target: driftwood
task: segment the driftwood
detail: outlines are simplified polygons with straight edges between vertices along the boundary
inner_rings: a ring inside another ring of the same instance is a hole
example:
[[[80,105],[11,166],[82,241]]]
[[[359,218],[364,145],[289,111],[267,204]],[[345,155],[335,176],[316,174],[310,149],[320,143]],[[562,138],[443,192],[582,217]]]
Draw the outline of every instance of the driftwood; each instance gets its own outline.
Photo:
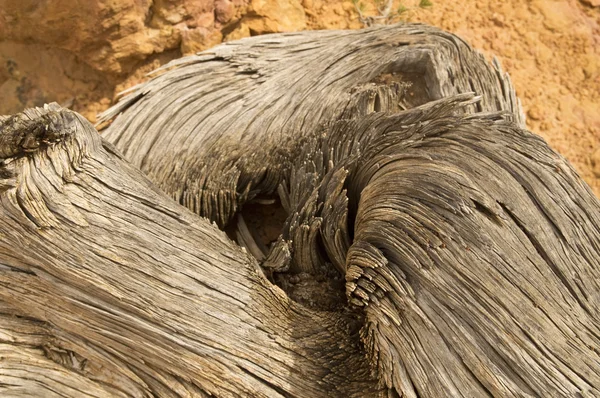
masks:
[[[170,71],[139,87],[132,88],[128,96],[106,112],[100,122],[101,126],[121,113],[103,135],[164,191],[181,204],[223,226],[238,210],[241,205],[260,193],[273,193],[287,173],[285,166],[294,161],[303,142],[322,131],[322,125],[341,118],[356,117],[368,112],[393,112],[464,92],[476,92],[482,99],[468,111],[508,111],[519,125],[523,124],[520,108],[508,77],[502,73],[497,65],[493,67],[456,36],[420,25],[340,32],[332,31],[294,33],[250,38],[216,47],[208,52],[174,61],[155,72]]]
[[[600,204],[569,164],[536,136],[523,129],[523,117],[508,78],[456,37],[428,27],[408,25],[349,32],[308,32],[250,38],[171,63],[104,115],[102,138],[83,117],[53,104],[0,120],[0,396],[257,396],[261,397],[376,396],[437,397],[600,396],[599,316],[600,246]],[[268,248],[244,212],[252,204],[276,200],[284,210],[279,236]],[[226,226],[239,245],[217,228]]]

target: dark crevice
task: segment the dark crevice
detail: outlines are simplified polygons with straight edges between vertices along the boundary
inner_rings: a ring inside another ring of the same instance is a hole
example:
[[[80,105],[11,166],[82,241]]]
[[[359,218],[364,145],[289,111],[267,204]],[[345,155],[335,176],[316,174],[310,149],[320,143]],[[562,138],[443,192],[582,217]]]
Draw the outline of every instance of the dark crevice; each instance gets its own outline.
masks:
[[[500,226],[502,225],[502,222],[498,215],[489,208],[481,203],[473,199],[472,200],[475,206],[475,209],[481,213],[486,217],[496,224]]]
[[[375,95],[373,108],[374,112],[381,112],[382,108],[381,103],[381,99],[379,95],[379,94],[376,93]]]
[[[468,83],[469,81],[469,85],[473,93],[479,93],[479,90],[476,89],[474,82],[472,78],[469,78]],[[477,112],[481,113],[482,111],[483,113],[483,108],[480,100],[474,104],[476,108]]]
[[[399,106],[403,110],[414,108],[432,101],[432,98],[427,89],[426,75],[421,72],[414,72],[408,71],[409,67],[403,67],[402,70],[398,69],[392,64],[380,74],[370,81],[379,86],[392,87],[395,83],[404,89],[400,97]],[[383,111],[390,111],[390,109],[383,109]],[[380,112],[376,110],[374,112]]]
[[[277,239],[281,233],[287,216],[278,197],[266,196],[258,196],[249,202],[243,205],[239,213],[243,218],[253,237],[259,246],[269,248]],[[232,222],[225,228],[225,232],[234,240],[240,244],[235,235],[235,230],[237,226],[236,216]]]
[[[15,387],[20,388],[23,386],[20,384],[13,384],[2,382],[0,382],[0,387],[4,388],[8,388]]]
[[[282,396],[288,398],[292,398],[293,396],[287,392],[282,388],[255,374],[243,367],[238,365],[238,368],[244,373],[250,376],[256,380],[260,383],[265,385],[275,391]]]
[[[345,276],[340,273],[329,258],[323,239],[322,208],[326,196],[311,199],[317,191],[322,193],[328,180],[323,176],[313,181],[296,182],[299,186],[284,188],[293,199],[293,203],[287,205],[292,207],[286,211],[279,196],[261,194],[243,205],[231,223],[224,229],[228,236],[256,258],[268,279],[282,289],[291,299],[305,307],[318,311],[337,312],[344,310],[348,304],[345,292]],[[326,173],[316,160],[318,175]],[[350,234],[352,234],[353,212],[347,221],[350,225]],[[317,201],[315,209],[309,211],[311,204],[313,199]],[[289,174],[284,181],[296,181]],[[298,229],[313,228],[310,232]],[[307,261],[306,267],[300,266]]]
[[[240,27],[242,23],[241,24],[241,20],[235,23],[229,24],[223,27],[221,31],[222,36],[225,37]],[[215,10],[215,15],[216,13],[216,8]],[[216,20],[217,20],[216,16],[215,19]]]
[[[10,272],[14,272],[21,273],[29,275],[36,275],[35,272],[10,266],[6,264],[0,263],[0,270],[7,270]]]

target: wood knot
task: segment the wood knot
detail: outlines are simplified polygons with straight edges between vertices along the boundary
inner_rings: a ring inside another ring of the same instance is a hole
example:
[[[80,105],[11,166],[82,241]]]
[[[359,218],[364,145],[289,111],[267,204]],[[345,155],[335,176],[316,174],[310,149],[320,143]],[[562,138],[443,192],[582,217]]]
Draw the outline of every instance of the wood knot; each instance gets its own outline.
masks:
[[[66,109],[60,108],[57,104],[52,104],[43,108],[38,108],[1,119],[0,120],[0,159],[2,160],[26,155],[65,140],[66,137],[73,135],[75,131],[76,115],[72,112]]]

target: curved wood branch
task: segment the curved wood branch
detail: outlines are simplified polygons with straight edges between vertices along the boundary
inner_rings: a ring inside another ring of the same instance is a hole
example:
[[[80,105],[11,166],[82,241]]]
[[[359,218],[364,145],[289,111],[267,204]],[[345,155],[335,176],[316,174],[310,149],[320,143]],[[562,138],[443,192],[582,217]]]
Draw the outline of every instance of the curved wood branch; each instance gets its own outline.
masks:
[[[423,25],[396,25],[353,31],[322,31],[269,35],[224,44],[202,53],[174,61],[155,72],[158,76],[149,82],[129,90],[128,95],[105,113],[99,122],[101,126],[115,119],[103,135],[165,192],[193,211],[224,226],[245,202],[260,194],[272,194],[288,172],[286,167],[298,152],[303,141],[319,133],[323,125],[339,118],[361,116],[356,112],[390,111],[394,112],[460,93],[476,92],[483,98],[464,111],[509,111],[516,122],[522,126],[524,119],[508,76],[502,73],[498,65],[490,66],[483,57],[454,35]]]
[[[18,350],[37,371],[27,371],[34,379],[37,372],[45,380],[37,379],[40,397],[55,392],[70,396],[110,391],[129,396],[181,396],[190,395],[245,396],[321,396],[327,393],[368,395],[377,391],[358,341],[359,320],[355,314],[319,313],[302,308],[264,278],[256,262],[213,225],[180,207],[154,188],[141,172],[122,160],[82,117],[57,106],[48,106],[2,121],[2,153],[16,155],[2,160],[0,228],[0,299],[22,315],[42,321],[15,326],[17,335],[3,325],[4,344],[12,343],[34,326],[43,330],[36,339],[25,339],[26,350]],[[11,379],[24,364],[13,352],[0,375],[0,395],[25,388],[30,376]],[[85,376],[95,388],[87,390],[84,384],[74,390],[62,386],[63,371],[55,378],[39,369],[58,356],[61,364],[71,368],[74,382]],[[36,151],[24,153],[11,145],[37,128],[44,133],[34,135]],[[55,132],[54,127],[44,124],[48,118],[57,120],[62,139],[45,148],[44,139]],[[24,132],[21,119],[28,119]],[[72,365],[70,357],[80,358]]]
[[[102,139],[82,117],[53,105],[0,120],[0,323],[0,393],[75,396],[398,396],[415,397],[600,396],[599,319],[600,203],[567,163],[536,136],[524,130],[515,94],[502,74],[453,36],[422,26],[376,28],[360,32],[311,32],[249,39],[171,64],[172,69],[136,90],[105,117],[116,118]],[[150,180],[198,213],[225,225],[249,198],[276,192],[288,216],[280,235],[260,264],[211,223],[171,201]],[[343,277],[347,301],[325,309],[280,290],[262,272],[277,280],[324,281],[335,289]]]

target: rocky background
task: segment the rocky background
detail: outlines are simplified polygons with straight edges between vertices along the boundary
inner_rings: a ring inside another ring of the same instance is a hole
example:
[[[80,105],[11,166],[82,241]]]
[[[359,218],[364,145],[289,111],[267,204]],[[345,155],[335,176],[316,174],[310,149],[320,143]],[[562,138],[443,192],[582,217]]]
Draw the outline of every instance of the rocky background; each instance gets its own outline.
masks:
[[[110,106],[118,92],[143,80],[146,73],[172,59],[206,49],[222,42],[260,34],[309,29],[353,29],[363,27],[353,0],[0,0],[0,114],[12,113],[47,102],[56,101],[81,113],[93,122],[96,114]],[[528,118],[528,128],[541,135],[570,161],[600,197],[600,0],[431,0],[431,6],[419,7],[419,0],[407,0],[394,3],[394,10],[405,10],[395,19],[431,24],[458,34],[489,57],[496,55],[512,78]],[[362,0],[364,16],[377,14],[373,1]]]

